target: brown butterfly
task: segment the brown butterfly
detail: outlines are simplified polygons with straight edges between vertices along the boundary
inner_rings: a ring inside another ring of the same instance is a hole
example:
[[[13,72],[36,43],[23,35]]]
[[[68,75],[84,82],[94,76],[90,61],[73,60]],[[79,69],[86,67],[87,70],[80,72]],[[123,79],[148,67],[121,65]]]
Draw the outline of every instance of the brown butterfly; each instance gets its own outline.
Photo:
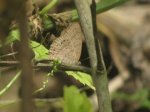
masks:
[[[62,31],[60,37],[54,40],[55,41],[51,44],[50,49],[50,59],[55,60],[53,59],[57,58],[63,62],[69,64],[76,64],[80,61],[79,60],[81,54],[82,44],[82,40],[84,37],[81,29],[79,23],[75,22],[74,23],[70,23],[70,24],[66,29]]]

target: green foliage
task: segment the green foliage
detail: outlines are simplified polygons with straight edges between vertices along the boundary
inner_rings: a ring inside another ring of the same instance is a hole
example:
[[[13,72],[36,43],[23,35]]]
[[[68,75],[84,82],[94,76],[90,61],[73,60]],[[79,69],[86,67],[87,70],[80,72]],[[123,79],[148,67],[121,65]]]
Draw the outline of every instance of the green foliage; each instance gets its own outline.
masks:
[[[141,89],[137,91],[133,94],[129,94],[131,95],[120,92],[116,92],[112,94],[112,98],[115,99],[120,99],[124,101],[135,102],[139,104],[139,106],[149,108],[150,110],[150,101],[148,97],[149,97],[149,90],[147,89]]]
[[[64,105],[63,103],[64,112],[93,112],[93,108],[85,93],[80,93],[78,89],[74,86],[70,86],[72,87],[65,87],[64,90]],[[116,92],[117,97],[124,99],[126,99],[132,101],[139,101],[139,103],[143,106],[150,108],[150,102],[148,99],[148,91],[142,90],[141,91],[137,92],[138,93],[130,96],[130,98],[127,94],[127,96],[121,93],[117,94]],[[30,41],[30,46],[33,50],[35,54],[35,58],[33,59],[49,59],[48,50],[42,45],[34,41]],[[119,5],[129,0],[103,0],[97,4],[97,9],[96,7],[97,13],[103,12]],[[87,85],[91,88],[95,90],[92,80],[90,75],[85,73],[80,72],[66,71],[67,74],[74,77],[77,81],[78,80],[85,85]],[[20,40],[20,34],[18,29],[16,30],[12,30],[6,39],[5,43],[3,45],[1,41],[0,43],[0,46],[8,44],[16,40]],[[0,95],[2,95],[13,83],[20,75],[21,72],[19,72],[14,78],[4,89],[0,91]],[[52,21],[47,19],[47,20],[44,21],[44,29],[46,29],[54,27],[54,26],[52,23]],[[53,0],[54,2],[48,5],[44,8],[43,9],[41,12],[43,15],[55,4],[57,0]],[[78,16],[76,10],[74,10],[72,15],[75,14],[72,20],[78,19]],[[50,74],[54,74],[52,72],[46,76],[46,79],[43,85],[43,89],[47,81],[47,80]],[[57,67],[54,66],[56,69],[57,71]],[[115,95],[114,93],[114,97],[115,99]]]
[[[44,79],[42,87],[34,91],[33,94],[35,94],[45,89],[46,85],[47,85],[49,76],[52,76],[53,74],[53,70],[45,76],[45,81]]]
[[[88,74],[76,71],[77,72],[73,71],[66,71],[67,74],[74,77],[77,81],[78,80],[83,84],[88,86],[94,90],[95,90],[95,87],[93,85],[92,79],[90,75]]]
[[[30,41],[30,47],[34,49],[33,50],[35,54],[35,59],[44,58],[48,59],[49,58],[48,53],[49,52],[43,45],[38,43],[34,41]],[[6,45],[16,40],[20,40],[20,34],[19,30],[14,30],[10,32],[10,33],[6,39],[4,45]],[[2,46],[1,42],[0,44],[0,48]]]
[[[20,34],[19,30],[13,30],[13,32],[12,30],[6,39],[6,44],[12,42],[16,40],[20,40]]]
[[[13,84],[18,78],[20,76],[21,72],[20,70],[15,76],[7,85],[7,86],[0,91],[0,96],[6,92]]]
[[[97,14],[107,11],[120,5],[130,0],[102,0],[96,4],[96,12]],[[75,20],[79,19],[79,17],[77,11],[78,10],[72,10],[71,13],[72,16],[71,21],[75,21]],[[49,28],[54,27],[50,24],[53,24],[49,22],[49,26],[48,24],[47,27],[44,27],[48,29]]]
[[[34,49],[33,50],[35,54],[35,59],[44,58],[48,59],[49,58],[48,53],[49,52],[43,45],[38,43],[34,41],[30,41],[30,47]],[[6,45],[16,40],[20,40],[20,34],[19,30],[12,30],[6,39],[4,45]],[[0,44],[0,48],[2,46],[1,42]]]
[[[3,45],[6,45],[16,40],[20,40],[20,37],[19,39],[20,35],[19,30],[14,30],[10,32]],[[1,48],[2,44],[0,41],[0,46]]]
[[[102,0],[96,4],[96,12],[99,13],[109,10],[122,4],[130,0]]]
[[[56,57],[53,61],[53,72],[58,72],[58,68],[61,63],[62,62],[58,59]]]
[[[44,81],[43,80],[43,84],[42,87],[37,90],[32,94],[34,94],[41,91],[45,88],[47,83],[48,83],[48,80],[49,76],[53,76],[55,72],[59,71],[57,70],[59,65],[60,65],[61,62],[57,59],[54,59],[53,64],[53,68],[50,72],[50,73],[47,74]]]
[[[38,43],[34,41],[30,41],[30,45],[33,50],[35,54],[34,60],[35,58],[35,60],[38,59],[42,59],[40,58],[44,59],[42,58],[46,59],[50,59],[49,58],[48,52],[49,52],[43,45]]]
[[[47,11],[48,12],[58,1],[59,0],[51,0],[51,2],[42,9],[40,13],[41,15],[45,15]]]
[[[63,106],[64,112],[93,112],[93,108],[92,105],[87,97],[85,93],[80,93],[78,89],[76,88],[78,87],[72,86],[68,87],[64,87],[64,104]]]

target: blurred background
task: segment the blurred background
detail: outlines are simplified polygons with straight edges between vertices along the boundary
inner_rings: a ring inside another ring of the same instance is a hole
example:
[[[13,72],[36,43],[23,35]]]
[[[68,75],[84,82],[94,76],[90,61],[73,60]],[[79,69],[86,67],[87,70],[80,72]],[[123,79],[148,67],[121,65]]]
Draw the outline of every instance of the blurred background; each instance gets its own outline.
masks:
[[[150,49],[150,0],[130,0],[124,4],[112,9],[108,11],[97,15],[97,23],[98,33],[108,74],[109,82],[109,88],[112,101],[113,112],[150,112]],[[52,77],[49,77],[49,82],[44,90],[38,93],[34,97],[37,99],[48,99],[49,101],[45,103],[40,104],[37,108],[37,112],[63,112],[59,102],[57,99],[63,96],[63,85],[75,85],[81,89],[86,87],[72,77],[65,74],[61,72],[56,74]],[[10,87],[7,92],[0,97],[0,102],[1,104],[13,102],[16,99],[21,97],[21,91],[19,79]],[[1,72],[0,79],[0,90],[2,90],[11,80],[17,72],[17,68],[11,67],[0,67]],[[58,13],[69,11],[75,9],[74,1],[68,0],[59,0],[57,4],[49,11],[49,14]],[[50,71],[46,69],[44,70],[35,70],[34,88],[35,90],[41,87],[46,74]],[[94,108],[95,112],[98,110],[96,96],[93,90],[89,88],[83,89],[92,103]],[[81,56],[80,61],[82,65],[89,66],[89,62],[87,50],[84,40],[83,39],[83,44]],[[0,108],[0,112],[19,112],[19,103],[15,103],[15,104]],[[27,13],[30,17],[34,12],[34,7],[31,0],[27,0],[27,6],[28,11]],[[41,9],[52,0],[36,0],[35,2],[37,6]],[[5,50],[1,51],[0,55],[4,55],[11,52],[11,46],[7,46]],[[2,58],[1,60],[13,60],[13,57]],[[46,43],[48,49],[53,39]],[[36,39],[40,42],[41,40]]]

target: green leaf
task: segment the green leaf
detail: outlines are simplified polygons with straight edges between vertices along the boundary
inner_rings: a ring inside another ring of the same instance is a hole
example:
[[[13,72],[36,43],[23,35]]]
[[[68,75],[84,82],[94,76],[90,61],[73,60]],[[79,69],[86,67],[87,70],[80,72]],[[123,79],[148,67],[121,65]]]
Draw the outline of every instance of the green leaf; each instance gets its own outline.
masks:
[[[130,0],[101,0],[100,2],[96,3],[96,12],[97,14],[107,11],[120,5]],[[77,11],[78,10],[72,10],[71,13],[72,16],[71,21],[74,21],[79,19],[79,17]],[[49,22],[49,25],[47,26],[47,30],[49,26],[49,28],[54,26],[51,25],[53,24]]]
[[[74,77],[77,81],[78,80],[83,84],[88,86],[94,90],[95,90],[95,87],[93,85],[92,79],[90,75],[85,73],[80,72],[76,71],[78,72],[72,71],[66,71],[67,74]]]
[[[93,108],[92,105],[87,97],[85,93],[80,93],[78,89],[76,88],[78,87],[72,86],[68,87],[64,87],[64,104],[63,106],[64,112],[93,112]]]
[[[48,52],[50,52],[41,44],[34,41],[30,41],[30,45],[33,50],[35,54],[34,60],[35,59],[44,59],[42,58],[46,59],[50,59],[49,58]]]
[[[102,13],[103,12],[111,9],[124,3],[130,0],[102,0],[96,4],[96,12],[98,13]]]
[[[6,39],[5,43],[7,44],[12,42],[16,40],[20,40],[20,33],[18,29],[16,30],[11,31]]]
[[[5,41],[3,45],[6,45],[16,40],[20,40],[20,34],[19,30],[14,30],[10,32]],[[2,44],[0,41],[0,46],[1,48]]]

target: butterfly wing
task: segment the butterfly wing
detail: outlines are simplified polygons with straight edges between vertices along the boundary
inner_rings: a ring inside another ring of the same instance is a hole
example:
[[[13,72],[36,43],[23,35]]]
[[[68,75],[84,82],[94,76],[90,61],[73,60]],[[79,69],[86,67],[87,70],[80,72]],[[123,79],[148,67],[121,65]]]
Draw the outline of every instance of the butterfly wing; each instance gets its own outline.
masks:
[[[78,63],[79,58],[80,58],[82,46],[82,40],[84,37],[80,27],[79,23],[75,22],[76,23],[72,23],[64,30],[63,30],[60,37],[54,40],[55,41],[51,44],[50,49],[50,59],[58,58],[59,59],[63,62],[66,63],[70,64],[74,64]]]

